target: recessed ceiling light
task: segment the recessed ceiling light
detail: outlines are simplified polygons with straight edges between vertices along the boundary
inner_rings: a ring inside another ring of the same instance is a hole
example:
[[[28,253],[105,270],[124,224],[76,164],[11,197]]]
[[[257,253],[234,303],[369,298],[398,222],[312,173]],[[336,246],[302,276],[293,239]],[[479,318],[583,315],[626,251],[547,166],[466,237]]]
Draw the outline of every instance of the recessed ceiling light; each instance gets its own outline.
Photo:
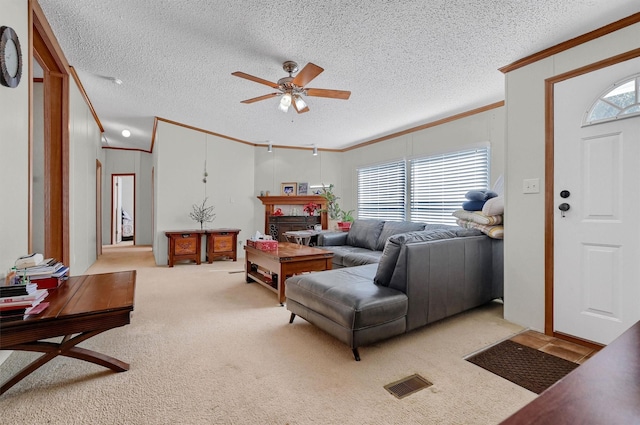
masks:
[[[129,130],[126,129],[122,131],[122,136],[126,138],[130,137],[131,133]]]

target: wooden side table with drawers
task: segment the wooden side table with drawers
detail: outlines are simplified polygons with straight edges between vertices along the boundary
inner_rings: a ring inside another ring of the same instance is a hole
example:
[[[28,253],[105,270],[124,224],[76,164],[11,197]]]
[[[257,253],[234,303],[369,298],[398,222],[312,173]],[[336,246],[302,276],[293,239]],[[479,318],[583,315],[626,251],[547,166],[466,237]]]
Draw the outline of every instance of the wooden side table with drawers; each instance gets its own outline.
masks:
[[[220,229],[206,229],[207,247],[207,262],[212,263],[214,259],[224,257],[237,261],[237,236],[241,229],[218,228]]]

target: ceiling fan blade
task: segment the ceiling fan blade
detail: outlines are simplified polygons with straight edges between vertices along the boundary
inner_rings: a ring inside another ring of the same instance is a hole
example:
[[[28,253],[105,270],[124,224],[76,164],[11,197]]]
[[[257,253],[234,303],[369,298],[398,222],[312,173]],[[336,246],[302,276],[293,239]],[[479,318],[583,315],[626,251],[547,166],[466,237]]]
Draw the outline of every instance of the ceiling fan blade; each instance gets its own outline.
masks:
[[[293,79],[292,83],[299,87],[303,87],[315,78],[324,71],[324,69],[312,63],[308,63]]]
[[[278,84],[265,80],[261,78],[250,75],[243,72],[237,71],[232,73],[232,75],[252,81],[262,84],[266,85],[273,88],[279,88]]]
[[[267,99],[271,98],[275,96],[281,95],[281,93],[272,93],[265,95],[249,99],[241,101],[241,103],[243,103],[248,104]]]
[[[349,99],[351,92],[349,91],[326,89],[309,88],[305,90],[306,94],[309,96],[321,97],[341,99],[345,100]]]

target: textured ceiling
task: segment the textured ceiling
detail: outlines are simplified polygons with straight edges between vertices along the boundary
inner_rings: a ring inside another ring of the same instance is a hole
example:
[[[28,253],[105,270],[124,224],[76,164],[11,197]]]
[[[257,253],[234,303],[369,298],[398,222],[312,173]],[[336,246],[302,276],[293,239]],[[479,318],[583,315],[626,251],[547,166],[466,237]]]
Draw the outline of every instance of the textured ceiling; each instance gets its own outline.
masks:
[[[497,68],[640,11],[640,1],[618,0],[336,0],[296,1],[272,0],[38,0],[70,64],[74,67],[105,129],[108,146],[149,150],[155,116],[249,142],[340,149],[504,99],[504,76]],[[295,60],[301,68],[309,61],[326,69],[307,87],[351,90],[349,101],[306,96],[310,112],[298,115],[292,108],[285,114],[277,109],[279,97],[244,105],[240,101],[274,92],[270,87],[230,75],[237,70],[274,82],[287,75],[282,68],[284,60]],[[133,135],[127,140],[119,134],[124,127],[130,129]],[[113,84],[111,77],[124,81],[122,85]]]

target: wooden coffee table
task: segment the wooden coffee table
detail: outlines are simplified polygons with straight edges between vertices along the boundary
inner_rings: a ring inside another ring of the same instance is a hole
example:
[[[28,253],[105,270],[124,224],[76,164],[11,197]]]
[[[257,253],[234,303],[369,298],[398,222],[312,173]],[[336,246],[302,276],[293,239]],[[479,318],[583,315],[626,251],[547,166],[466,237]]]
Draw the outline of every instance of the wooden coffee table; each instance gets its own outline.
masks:
[[[0,321],[0,350],[13,350],[39,352],[44,353],[4,383],[0,388],[1,395],[21,380],[57,356],[66,356],[94,363],[120,373],[129,369],[129,364],[106,355],[76,345],[103,332],[130,323],[130,314],[133,310],[136,275],[136,270],[131,271],[71,277],[56,289],[51,290],[45,301],[50,304],[42,313],[15,320]],[[60,343],[45,340],[56,337],[63,337]]]
[[[288,242],[279,242],[277,250],[265,251],[252,247],[245,246],[246,261],[245,274],[247,283],[255,281],[273,291],[277,294],[279,303],[283,305],[285,298],[285,281],[287,277],[306,272],[329,270],[332,268],[332,262],[333,252]]]

